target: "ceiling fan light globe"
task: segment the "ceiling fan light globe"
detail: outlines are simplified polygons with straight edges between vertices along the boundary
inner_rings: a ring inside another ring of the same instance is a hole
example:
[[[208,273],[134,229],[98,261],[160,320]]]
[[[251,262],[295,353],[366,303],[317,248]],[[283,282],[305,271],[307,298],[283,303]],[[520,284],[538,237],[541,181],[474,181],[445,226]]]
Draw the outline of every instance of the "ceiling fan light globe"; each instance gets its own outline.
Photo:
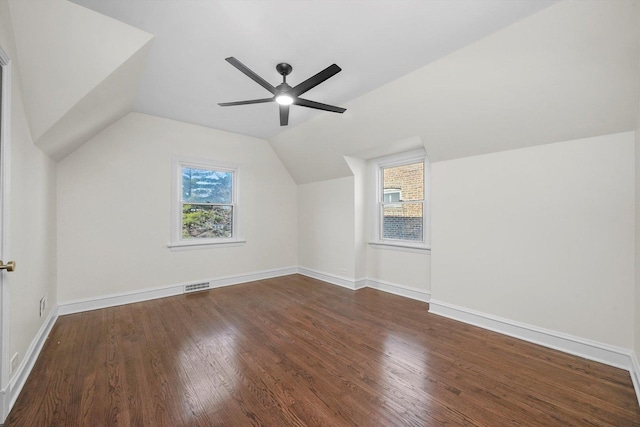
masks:
[[[291,105],[293,102],[294,101],[292,97],[286,94],[280,94],[282,95],[278,95],[275,99],[276,102],[281,105]]]

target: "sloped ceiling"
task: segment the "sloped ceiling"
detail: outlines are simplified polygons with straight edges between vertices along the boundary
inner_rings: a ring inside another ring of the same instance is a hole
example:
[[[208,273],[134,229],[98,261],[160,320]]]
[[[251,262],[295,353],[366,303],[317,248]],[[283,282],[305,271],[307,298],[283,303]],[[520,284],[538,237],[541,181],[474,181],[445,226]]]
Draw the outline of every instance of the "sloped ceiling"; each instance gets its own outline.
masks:
[[[556,0],[377,0],[373,1],[353,0],[204,0],[72,0],[77,3],[156,35],[135,105],[136,111],[266,139],[288,129],[280,127],[277,105],[273,103],[221,108],[216,103],[268,97],[268,92],[223,60],[233,55],[274,85],[282,81],[274,67],[280,62],[289,62],[294,69],[287,81],[294,86],[335,62],[344,70],[326,82],[305,94],[310,100],[340,105],[553,4]],[[289,122],[290,128],[325,113],[293,105]]]
[[[25,107],[33,140],[43,150],[55,159],[61,158],[113,122],[132,110],[138,82],[144,67],[148,44],[152,38],[150,34],[64,0],[10,0],[9,4],[15,34]]]
[[[422,143],[433,161],[634,129],[638,97],[640,5],[636,0],[566,0],[562,2],[525,0],[449,1],[378,1],[373,4],[356,1],[230,1],[74,0],[145,29],[160,24],[158,43],[150,44],[152,35],[65,0],[9,0],[17,47],[26,112],[35,144],[58,160],[134,108],[142,112],[261,137],[272,135],[269,141],[298,184],[350,175],[344,156],[365,157]],[[300,109],[292,115],[289,128],[279,128],[276,112],[257,111],[273,104],[224,109],[215,104],[220,101],[264,96],[260,87],[222,60],[231,55],[238,56],[265,77],[277,61],[290,60],[302,80],[335,60],[345,70],[308,94],[310,99],[346,106],[349,110],[342,115]]]
[[[398,140],[401,147],[408,140],[422,140],[431,162],[597,135],[635,130],[640,78],[639,57],[640,1],[563,1],[460,50],[345,104],[348,110],[343,116],[325,114],[270,139],[271,144],[298,184],[345,176],[351,173],[342,156],[364,157],[384,146],[388,152]]]

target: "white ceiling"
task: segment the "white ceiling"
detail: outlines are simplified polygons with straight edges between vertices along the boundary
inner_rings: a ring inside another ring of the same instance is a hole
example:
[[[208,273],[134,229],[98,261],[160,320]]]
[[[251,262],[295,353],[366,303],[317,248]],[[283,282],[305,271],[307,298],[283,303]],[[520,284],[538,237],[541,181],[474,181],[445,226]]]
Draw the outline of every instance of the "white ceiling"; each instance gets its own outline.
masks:
[[[131,111],[134,104],[140,77],[145,68],[147,55],[153,36],[136,28],[64,0],[16,0],[10,2],[10,12],[20,72],[24,109],[33,141],[38,147],[56,161],[72,152],[98,133]]]
[[[401,0],[350,1],[250,0],[243,1],[149,0],[72,0],[76,3],[151,33],[155,36],[135,103],[135,111],[267,139],[320,115],[335,114],[292,106],[288,129],[279,127],[278,107],[272,103],[221,108],[216,103],[268,97],[268,92],[227,63],[224,58],[234,56],[274,85],[281,81],[274,67],[278,62],[288,62],[294,67],[288,81],[293,86],[333,63],[337,63],[343,71],[307,93],[305,98],[340,106],[352,100],[553,4],[556,0]]]
[[[270,139],[270,143],[297,183],[306,183],[352,175],[344,156],[363,158],[405,150],[411,141],[420,141],[432,162],[634,130],[637,126],[640,79],[640,4],[637,0],[579,1],[561,2],[347,103],[348,112],[341,116],[327,114],[288,130]]]

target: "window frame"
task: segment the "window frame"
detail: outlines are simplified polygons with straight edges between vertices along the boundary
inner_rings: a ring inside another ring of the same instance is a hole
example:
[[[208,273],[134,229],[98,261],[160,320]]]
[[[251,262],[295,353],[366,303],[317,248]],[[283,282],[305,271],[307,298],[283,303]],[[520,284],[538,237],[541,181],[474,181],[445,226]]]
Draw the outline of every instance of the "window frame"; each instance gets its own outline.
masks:
[[[232,245],[246,242],[240,237],[239,210],[238,196],[239,192],[239,168],[235,165],[231,165],[207,159],[186,157],[182,156],[174,156],[172,160],[172,194],[171,201],[172,205],[171,214],[171,237],[169,246],[172,250],[199,249],[209,247],[218,247],[222,245]],[[198,169],[211,170],[232,173],[232,187],[231,195],[232,199],[230,204],[225,203],[220,205],[228,205],[232,206],[232,237],[192,239],[184,239],[182,236],[182,207],[184,203],[182,199],[182,171],[183,167]]]
[[[373,215],[374,220],[373,235],[369,243],[372,247],[421,252],[430,250],[430,163],[424,150],[418,149],[411,151],[378,158],[372,161],[374,173],[375,193],[375,207]],[[383,170],[387,168],[411,164],[423,163],[423,186],[424,192],[422,201],[390,202],[384,202],[384,181]],[[406,203],[422,203],[422,240],[389,239],[384,237],[383,210],[385,205],[401,205]]]

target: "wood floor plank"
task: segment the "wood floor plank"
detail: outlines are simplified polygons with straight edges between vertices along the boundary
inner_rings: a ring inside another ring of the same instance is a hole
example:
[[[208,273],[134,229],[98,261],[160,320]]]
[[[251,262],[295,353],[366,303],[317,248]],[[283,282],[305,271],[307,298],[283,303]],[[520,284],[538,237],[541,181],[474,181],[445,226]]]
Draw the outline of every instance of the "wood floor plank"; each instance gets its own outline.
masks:
[[[22,391],[6,421],[7,426],[438,426],[485,426],[508,425],[533,426],[640,426],[640,410],[628,372],[430,314],[427,304],[369,289],[351,291],[296,274],[279,278],[60,317],[56,323]]]

